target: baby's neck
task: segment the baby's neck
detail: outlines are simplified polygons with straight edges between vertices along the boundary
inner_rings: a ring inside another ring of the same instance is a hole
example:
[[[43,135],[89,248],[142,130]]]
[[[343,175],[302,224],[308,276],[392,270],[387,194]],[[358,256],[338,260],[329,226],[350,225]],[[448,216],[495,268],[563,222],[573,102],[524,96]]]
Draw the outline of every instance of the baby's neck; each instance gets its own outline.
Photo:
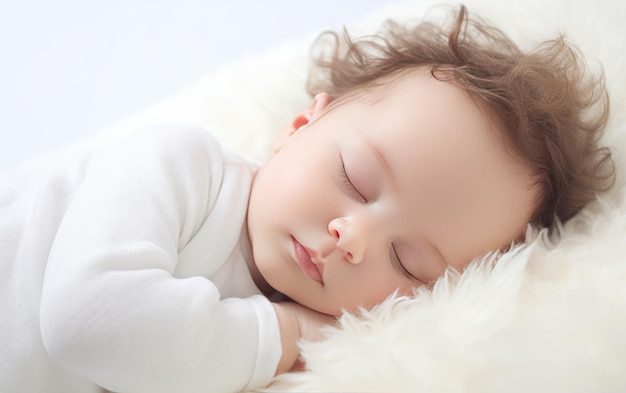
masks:
[[[242,241],[244,242],[243,253],[249,271],[254,283],[261,293],[273,302],[286,301],[290,299],[277,291],[267,283],[258,269],[254,260],[251,243],[248,234],[247,222],[244,222],[242,233]]]

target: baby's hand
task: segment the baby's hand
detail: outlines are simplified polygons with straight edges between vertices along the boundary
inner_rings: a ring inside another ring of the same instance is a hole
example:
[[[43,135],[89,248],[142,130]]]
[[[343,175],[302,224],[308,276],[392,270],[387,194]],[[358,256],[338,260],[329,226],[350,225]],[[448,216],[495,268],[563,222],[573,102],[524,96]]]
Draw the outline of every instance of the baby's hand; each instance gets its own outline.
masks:
[[[279,322],[283,352],[276,373],[278,374],[293,370],[301,366],[297,361],[299,353],[296,343],[298,339],[303,339],[311,341],[322,339],[321,328],[326,325],[331,325],[336,322],[336,318],[331,316],[314,311],[294,302],[284,302],[282,303],[273,303]]]

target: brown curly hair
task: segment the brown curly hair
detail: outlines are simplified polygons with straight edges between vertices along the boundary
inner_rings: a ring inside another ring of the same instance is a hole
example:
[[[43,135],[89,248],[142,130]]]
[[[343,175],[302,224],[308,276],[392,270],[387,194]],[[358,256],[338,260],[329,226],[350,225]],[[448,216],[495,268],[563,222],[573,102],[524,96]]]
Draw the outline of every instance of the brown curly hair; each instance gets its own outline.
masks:
[[[543,227],[553,227],[556,219],[565,222],[602,191],[606,191],[614,182],[614,165],[609,148],[599,146],[599,139],[608,119],[609,103],[603,73],[594,74],[589,71],[580,51],[562,36],[542,42],[529,51],[523,51],[500,30],[478,18],[470,17],[464,5],[453,13],[449,27],[426,21],[409,28],[389,20],[378,34],[353,40],[344,28],[343,36],[333,32],[324,32],[313,46],[314,65],[309,76],[307,90],[312,95],[324,91],[334,100],[384,85],[392,77],[414,69],[428,67],[433,77],[453,83],[465,90],[474,100],[486,106],[503,131],[504,146],[528,167],[536,180],[539,194],[531,224]]]

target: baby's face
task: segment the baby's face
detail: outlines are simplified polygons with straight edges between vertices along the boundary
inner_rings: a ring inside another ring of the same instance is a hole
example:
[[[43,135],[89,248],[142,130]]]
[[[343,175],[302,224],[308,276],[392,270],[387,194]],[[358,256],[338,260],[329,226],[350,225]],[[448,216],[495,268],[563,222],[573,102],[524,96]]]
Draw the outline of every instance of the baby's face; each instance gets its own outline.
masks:
[[[381,302],[398,288],[404,294],[417,286],[433,283],[449,265],[461,270],[473,259],[489,251],[508,246],[521,235],[531,217],[536,194],[529,174],[504,151],[493,124],[470,97],[453,84],[436,80],[426,71],[415,71],[397,80],[374,101],[366,96],[356,98],[326,110],[324,96],[318,96],[311,123],[295,131],[272,158],[259,170],[252,188],[248,214],[248,225],[255,263],[264,279],[275,289],[311,309],[338,316],[342,309],[354,310],[359,306],[369,308]]]

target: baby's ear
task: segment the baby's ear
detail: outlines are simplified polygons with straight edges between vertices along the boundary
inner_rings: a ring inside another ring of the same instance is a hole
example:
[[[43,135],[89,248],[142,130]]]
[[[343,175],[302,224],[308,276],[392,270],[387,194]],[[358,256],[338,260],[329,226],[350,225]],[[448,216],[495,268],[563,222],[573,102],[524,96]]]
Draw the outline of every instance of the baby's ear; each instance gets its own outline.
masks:
[[[322,114],[325,109],[331,101],[329,93],[323,92],[315,95],[311,104],[309,108],[309,121],[313,121]]]
[[[272,143],[272,148],[275,153],[279,151],[290,138],[290,137],[320,116],[324,109],[330,102],[330,97],[328,93],[318,93],[313,99],[311,104],[306,111],[300,113],[294,118],[290,126],[277,134]]]

